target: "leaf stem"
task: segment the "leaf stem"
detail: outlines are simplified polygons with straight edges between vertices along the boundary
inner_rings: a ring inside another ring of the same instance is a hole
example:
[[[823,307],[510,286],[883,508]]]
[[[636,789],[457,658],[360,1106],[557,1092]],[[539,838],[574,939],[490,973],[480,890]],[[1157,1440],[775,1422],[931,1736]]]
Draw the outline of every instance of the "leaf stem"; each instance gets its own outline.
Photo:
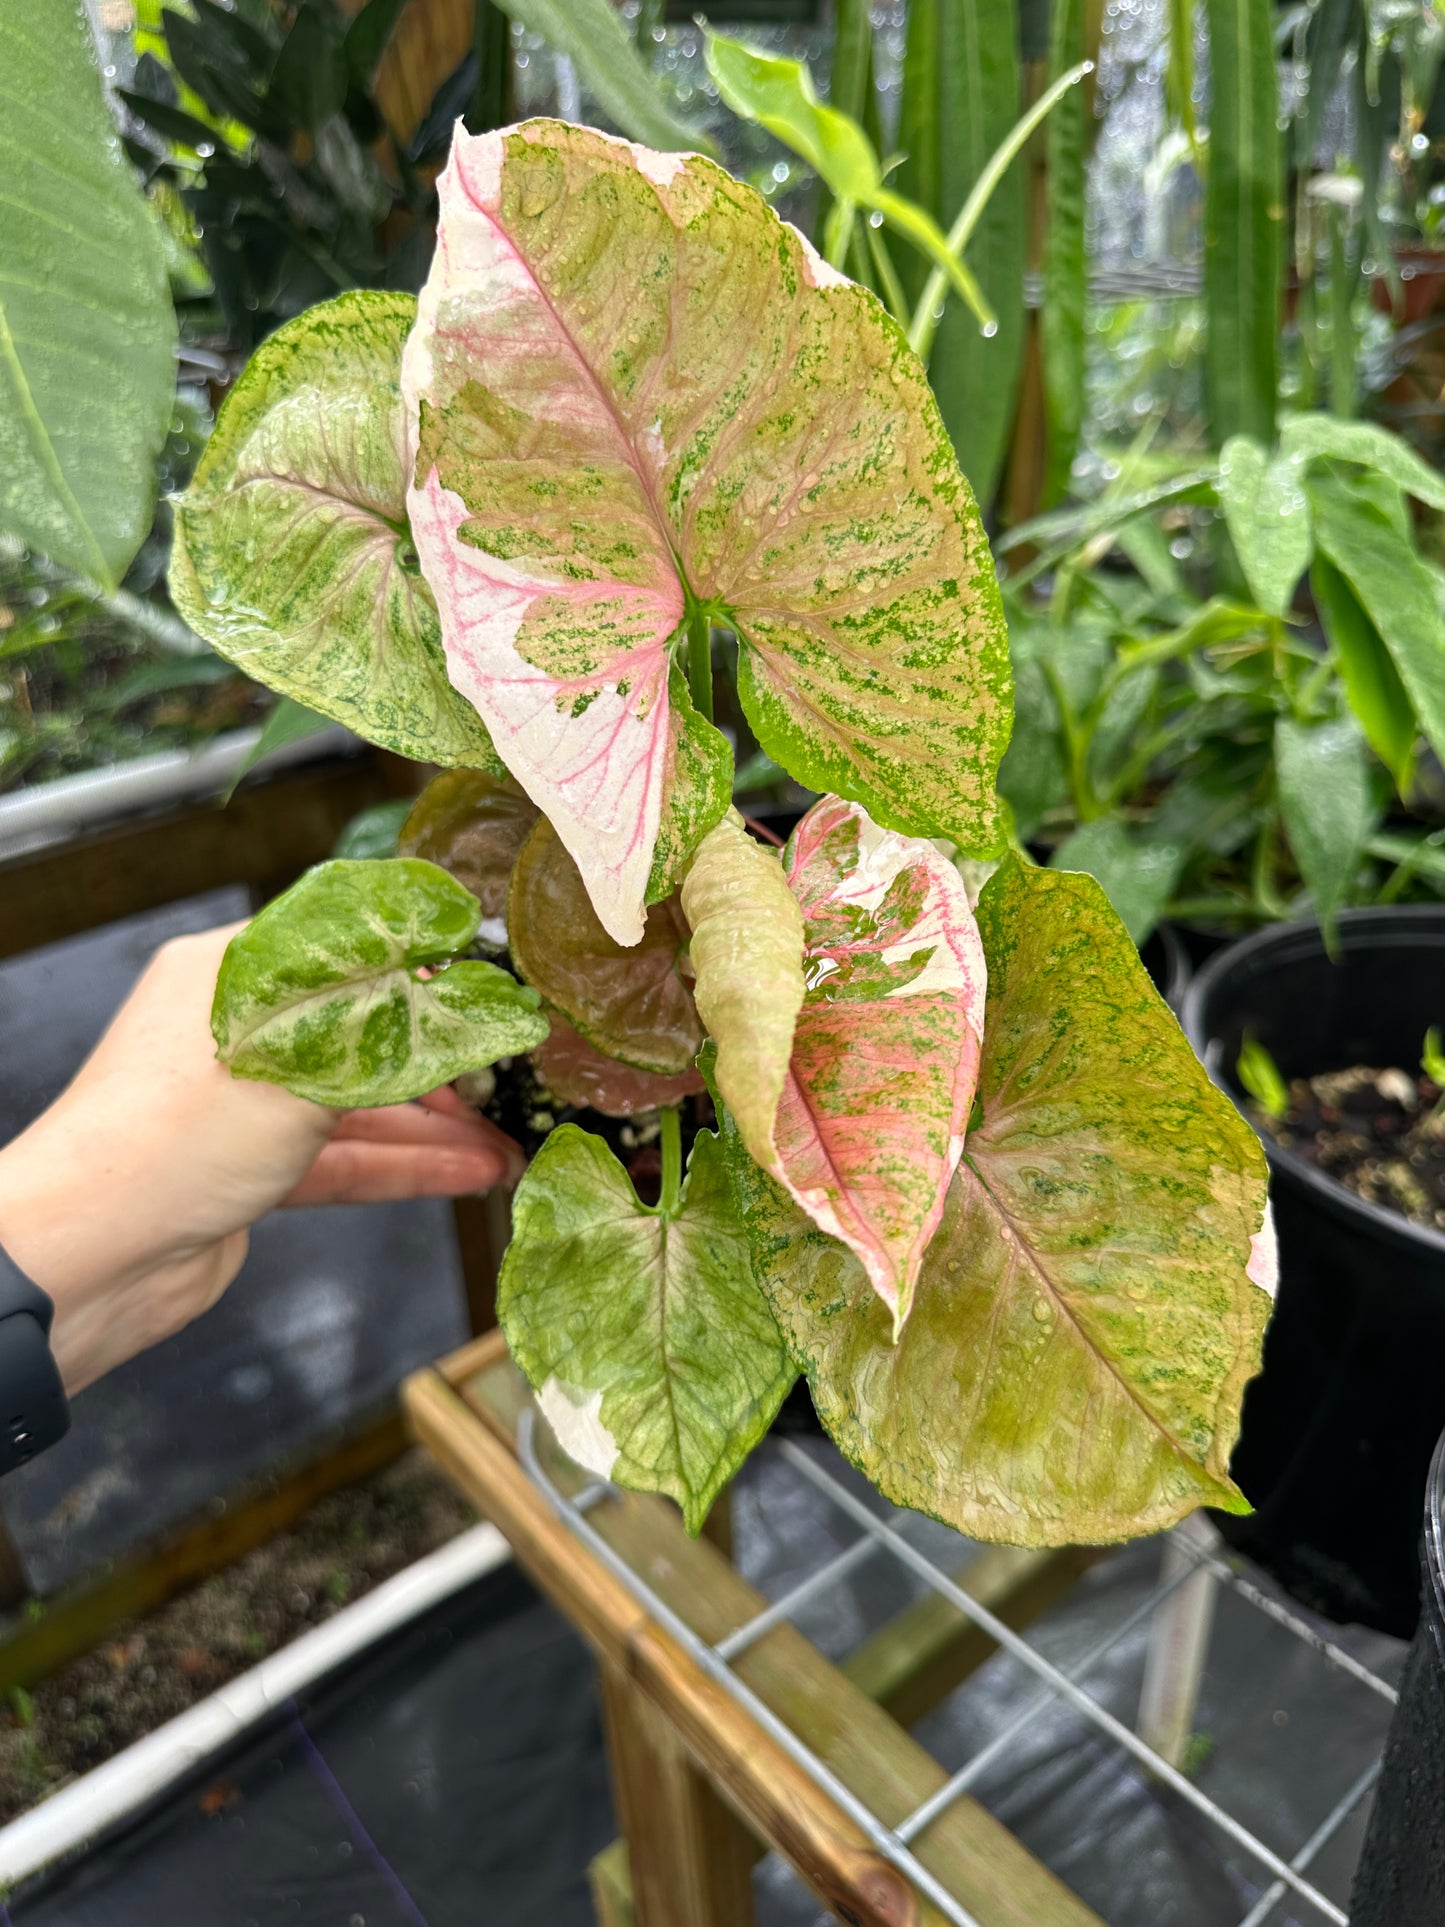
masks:
[[[680,1113],[677,1107],[666,1107],[660,1113],[662,1170],[659,1210],[663,1216],[672,1216],[677,1210],[681,1190],[682,1168],[680,1125]]]
[[[698,713],[709,723],[713,720],[712,644],[710,614],[704,609],[694,606],[688,616],[688,641],[687,674],[693,704]]]

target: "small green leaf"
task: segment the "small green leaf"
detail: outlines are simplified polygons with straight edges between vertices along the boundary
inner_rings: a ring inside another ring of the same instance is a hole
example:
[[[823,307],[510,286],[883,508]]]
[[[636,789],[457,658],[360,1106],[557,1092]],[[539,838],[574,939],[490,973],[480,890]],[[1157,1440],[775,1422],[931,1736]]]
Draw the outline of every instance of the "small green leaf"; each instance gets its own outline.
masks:
[[[269,755],[279,749],[317,734],[329,727],[327,718],[309,707],[283,695],[279,697],[267,715],[257,738],[235,769],[222,793],[221,801],[228,804],[245,778]]]
[[[477,899],[438,867],[412,858],[387,861],[331,861],[318,866],[258,915],[228,946],[219,975],[211,1022],[220,1057],[237,1076],[278,1083],[315,1103],[346,1108],[377,1107],[411,1100],[457,1077],[538,1045],[548,1033],[537,993],[487,962],[450,962],[471,943],[479,921]]]
[[[349,820],[334,845],[331,854],[333,858],[347,860],[385,860],[397,857],[399,833],[412,807],[410,799],[400,798],[374,804],[359,812]]]
[[[726,105],[742,117],[757,122],[804,159],[839,199],[868,205],[882,186],[878,157],[862,128],[848,115],[818,101],[809,69],[803,62],[762,52],[721,34],[708,31],[705,46],[706,65]]]
[[[1421,1067],[1427,1077],[1445,1093],[1445,1044],[1439,1027],[1431,1026],[1427,1031],[1422,1048]]]
[[[1046,125],[1048,204],[1044,249],[1040,342],[1047,427],[1046,506],[1067,494],[1073,461],[1082,430],[1087,389],[1086,362],[1087,259],[1086,180],[1092,101],[1088,88],[1074,87],[1056,105]],[[1084,0],[1053,0],[1050,49],[1050,78],[1057,79],[1089,55],[1089,9]]]
[[[1273,1238],[1264,1225],[1267,1171],[1256,1135],[1206,1074],[1146,976],[1131,942],[1091,878],[1029,868],[1008,857],[985,890],[977,910],[990,974],[978,1122],[970,1130],[942,1223],[926,1255],[910,1321],[897,1340],[855,1257],[815,1229],[747,1157],[731,1124],[724,1144],[760,1277],[829,1434],[892,1502],[928,1512],[973,1537],[1025,1544],[1080,1544],[1130,1538],[1171,1524],[1200,1504],[1247,1509],[1227,1470],[1246,1382],[1258,1370],[1273,1261]]]
[[[580,83],[595,99],[611,122],[632,140],[666,150],[713,151],[707,136],[694,124],[679,118],[666,102],[658,82],[637,51],[610,0],[492,0],[507,15],[572,61]]]
[[[1284,452],[1272,460],[1259,443],[1242,434],[1227,441],[1221,453],[1218,488],[1226,523],[1251,592],[1261,610],[1280,617],[1287,612],[1296,584],[1309,565],[1314,546],[1310,501],[1303,482],[1304,456]]]
[[[1330,477],[1318,476],[1310,482],[1318,546],[1347,582],[1384,643],[1414,708],[1422,732],[1438,756],[1445,758],[1445,628],[1434,580],[1413,545],[1382,509]]]
[[[23,0],[0,0],[4,93],[0,131],[0,528],[109,591],[114,588],[151,526],[156,464],[174,407],[176,334],[161,229],[121,148],[105,95],[85,8],[67,0],[40,9]]]
[[[1284,715],[1276,720],[1274,746],[1280,808],[1290,845],[1310,895],[1316,916],[1328,935],[1333,930],[1334,916],[1351,891],[1366,840],[1376,822],[1361,734],[1352,716],[1308,724]]]
[[[545,817],[538,819],[516,861],[510,885],[507,924],[513,957],[522,976],[598,1050],[640,1070],[671,1078],[689,1072],[704,1038],[692,991],[681,972],[689,938],[676,895],[647,909],[642,938],[630,948],[616,943],[597,918],[578,867],[561,842],[553,825]]]
[[[804,996],[802,913],[776,856],[750,838],[734,810],[704,838],[682,890],[682,910],[692,934],[691,947],[698,1011],[717,1047],[715,1079],[753,1156],[768,1164],[774,1160],[773,1129],[793,1046],[796,1021]]]
[[[407,526],[404,416],[400,388],[401,348],[417,310],[411,296],[363,291],[311,309],[270,336],[252,358],[225,403],[190,487],[178,505],[170,584],[178,610],[217,650],[273,689],[398,753],[447,765],[500,768],[481,718],[448,681],[432,593],[422,577]]]
[[[1098,819],[1075,830],[1053,853],[1049,864],[1055,870],[1089,873],[1099,882],[1136,945],[1142,945],[1154,928],[1174,892],[1183,863],[1184,851],[1174,842],[1145,841],[1134,835],[1115,817]]]
[[[1289,1114],[1290,1100],[1288,1087],[1271,1053],[1251,1035],[1246,1033],[1236,1061],[1236,1074],[1242,1087],[1259,1105],[1266,1115],[1276,1120],[1283,1120]]]
[[[699,1532],[714,1499],[767,1429],[795,1376],[779,1331],[751,1271],[747,1244],[712,1133],[696,1138],[680,1206],[670,1215],[640,1205],[626,1172],[601,1139],[565,1124],[552,1133],[521,1182],[513,1203],[513,1233],[498,1283],[498,1317],[513,1356],[533,1387],[562,1447],[583,1467],[630,1489],[664,1493],[680,1504],[688,1531]]]
[[[1367,741],[1390,771],[1401,795],[1409,788],[1419,730],[1410,698],[1378,630],[1343,576],[1323,554],[1316,559],[1311,572],[1311,589],[1328,640],[1333,649],[1349,704],[1364,731]]]

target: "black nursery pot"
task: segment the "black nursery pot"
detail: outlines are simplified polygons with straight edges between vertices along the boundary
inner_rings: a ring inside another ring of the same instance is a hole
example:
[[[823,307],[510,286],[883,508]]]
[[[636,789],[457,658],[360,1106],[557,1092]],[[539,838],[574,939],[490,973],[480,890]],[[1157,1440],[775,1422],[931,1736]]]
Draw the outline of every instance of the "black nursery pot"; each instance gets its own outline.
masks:
[[[1339,1620],[1355,1620],[1404,1638],[1413,1634],[1419,1611],[1417,1540],[1432,1450],[1445,1424],[1445,1235],[1361,1200],[1290,1152],[1266,1142],[1280,1252],[1280,1293],[1265,1343],[1263,1371],[1248,1387],[1232,1472],[1256,1510],[1251,1517],[1216,1520],[1228,1541],[1264,1566],[1301,1599]],[[1267,1048],[1287,1079],[1358,1065],[1415,1067],[1428,1026],[1445,1022],[1445,905],[1345,912],[1339,919],[1340,960],[1331,963],[1316,924],[1279,925],[1233,945],[1206,964],[1185,995],[1182,1017],[1189,1038],[1218,1082],[1239,1100],[1235,1063],[1247,1031]]]
[[[1445,1920],[1445,1438],[1442,1434],[1430,1471],[1425,1504],[1421,1619],[1404,1672],[1365,1842],[1356,1873],[1350,1911],[1351,1927],[1440,1927]]]

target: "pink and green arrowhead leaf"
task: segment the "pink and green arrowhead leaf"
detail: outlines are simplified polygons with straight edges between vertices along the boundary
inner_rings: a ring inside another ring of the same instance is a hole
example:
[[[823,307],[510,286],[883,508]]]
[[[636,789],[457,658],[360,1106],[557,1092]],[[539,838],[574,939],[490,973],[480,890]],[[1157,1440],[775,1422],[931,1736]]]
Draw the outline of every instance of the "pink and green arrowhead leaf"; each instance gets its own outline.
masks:
[[[1200,1504],[1247,1509],[1227,1470],[1246,1382],[1257,1371],[1274,1267],[1263,1158],[1253,1133],[1208,1078],[1142,971],[1132,944],[1091,877],[1026,868],[1010,858],[984,891],[977,914],[989,971],[987,1019],[979,1088],[983,1120],[972,1129],[920,1276],[912,1317],[899,1338],[854,1254],[815,1228],[728,1131],[728,1158],[761,1279],[827,1428],[846,1454],[895,1502],[926,1511],[974,1537],[1035,1545],[1110,1541],[1167,1526]]]
[[[452,681],[483,714],[501,755],[577,859],[602,922],[620,943],[638,941],[645,901],[664,893],[727,801],[722,739],[691,710],[671,662],[685,613],[703,611],[738,633],[740,697],[763,747],[801,782],[861,799],[879,821],[980,849],[995,842],[994,776],[1010,729],[1010,681],[1002,615],[983,529],[916,358],[874,297],[831,272],[755,193],[701,158],[656,154],[581,128],[543,121],[473,139],[459,134],[442,184],[438,250],[403,363],[417,456],[408,506],[425,573],[437,596]]]
[[[977,927],[960,874],[931,844],[878,829],[859,805],[828,797],[812,809],[793,834],[784,860],[789,884],[803,911],[805,995],[775,1121],[773,1171],[817,1225],[850,1246],[901,1330],[911,1308],[919,1272],[961,1153],[982,1047],[987,969]]]

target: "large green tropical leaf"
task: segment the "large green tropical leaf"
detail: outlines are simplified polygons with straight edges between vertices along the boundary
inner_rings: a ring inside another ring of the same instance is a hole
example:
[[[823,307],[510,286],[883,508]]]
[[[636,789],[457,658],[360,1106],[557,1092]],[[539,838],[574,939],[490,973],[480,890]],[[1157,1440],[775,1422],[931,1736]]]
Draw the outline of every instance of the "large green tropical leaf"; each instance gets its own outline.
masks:
[[[1421,731],[1438,756],[1445,757],[1445,626],[1435,582],[1411,540],[1384,508],[1331,476],[1313,477],[1310,487],[1318,548],[1344,578],[1383,641],[1415,710]]]
[[[211,1022],[220,1057],[237,1076],[278,1083],[313,1102],[347,1108],[401,1103],[542,1042],[548,1030],[536,993],[490,963],[453,960],[475,936],[481,910],[475,898],[442,869],[417,859],[333,861],[317,866],[234,937],[221,964]]]
[[[696,1138],[682,1198],[669,1210],[642,1206],[625,1171],[601,1139],[565,1124],[550,1136],[518,1187],[513,1206],[514,1230],[498,1283],[498,1317],[514,1359],[532,1384],[561,1445],[579,1464],[626,1487],[669,1495],[681,1506],[688,1531],[698,1532],[715,1497],[768,1427],[795,1376],[780,1334],[750,1268],[747,1244],[713,1134]]]
[[[1266,447],[1273,445],[1277,381],[1277,348],[1282,319],[1285,211],[1274,10],[1259,0],[1206,0],[1211,83],[1208,174],[1205,209],[1205,290],[1208,331],[1205,370],[1210,433],[1218,448],[1236,434],[1248,434]]]
[[[1371,747],[1386,765],[1402,795],[1408,789],[1419,730],[1412,702],[1379,632],[1344,577],[1324,555],[1316,557],[1311,572],[1311,590],[1327,638],[1333,650],[1348,701]]]
[[[1307,723],[1282,715],[1274,727],[1274,758],[1280,807],[1290,844],[1313,903],[1314,911],[1331,941],[1335,914],[1350,892],[1366,841],[1376,823],[1362,736],[1353,715]]]
[[[1015,0],[910,0],[898,143],[906,157],[897,175],[899,191],[920,203],[947,230],[994,152],[1016,124],[1021,103]],[[968,262],[998,322],[995,334],[982,339],[974,316],[951,294],[933,342],[929,376],[963,471],[981,502],[988,503],[996,489],[1014,417],[1024,341],[1024,169],[1016,162],[995,188],[969,244]],[[924,282],[916,273],[907,285],[915,299]]]
[[[738,636],[740,700],[762,748],[800,782],[860,800],[881,823],[986,849],[997,843],[994,773],[1008,733],[1009,685],[1005,637],[988,544],[915,356],[874,297],[831,271],[757,194],[698,157],[659,156],[556,121],[534,121],[504,134],[457,138],[441,188],[441,241],[404,359],[404,382],[419,428],[411,523],[439,606],[452,679],[486,717],[502,756],[577,861],[600,921],[619,944],[639,941],[645,903],[665,891],[726,805],[730,749],[687,701],[674,658],[689,621],[715,616]]]
[[[1313,550],[1312,516],[1304,476],[1305,455],[1285,449],[1273,457],[1249,435],[1235,435],[1228,440],[1221,451],[1218,490],[1228,529],[1252,595],[1262,611],[1279,616],[1285,615],[1299,579],[1308,567]]]
[[[1324,458],[1357,463],[1387,478],[1401,489],[1437,510],[1445,510],[1445,479],[1397,435],[1375,423],[1342,420],[1323,413],[1287,414],[1282,423],[1280,441],[1281,453],[1302,461]]]
[[[113,590],[150,527],[155,495],[155,464],[172,414],[175,386],[175,321],[169,297],[162,235],[126,159],[107,105],[86,14],[79,0],[0,0],[0,419],[0,528],[108,591]]]
[[[725,1141],[758,1272],[825,1425],[844,1451],[893,1502],[925,1511],[975,1537],[1032,1545],[1111,1541],[1164,1527],[1201,1504],[1247,1509],[1227,1470],[1245,1384],[1258,1367],[1274,1272],[1273,1237],[1265,1224],[1266,1168],[1255,1134],[1210,1081],[1144,973],[1133,945],[1091,877],[1026,868],[1010,857],[985,889],[977,910],[990,972],[980,1106],[901,1337],[852,1254],[817,1230],[747,1156],[734,1130]]]
[[[254,355],[229,396],[177,514],[170,583],[177,606],[194,629],[256,679],[385,747],[421,760],[501,770],[480,716],[449,684],[433,596],[421,574],[406,518],[406,436],[399,384],[402,345],[416,312],[408,295],[358,291],[308,311],[273,334]]]

